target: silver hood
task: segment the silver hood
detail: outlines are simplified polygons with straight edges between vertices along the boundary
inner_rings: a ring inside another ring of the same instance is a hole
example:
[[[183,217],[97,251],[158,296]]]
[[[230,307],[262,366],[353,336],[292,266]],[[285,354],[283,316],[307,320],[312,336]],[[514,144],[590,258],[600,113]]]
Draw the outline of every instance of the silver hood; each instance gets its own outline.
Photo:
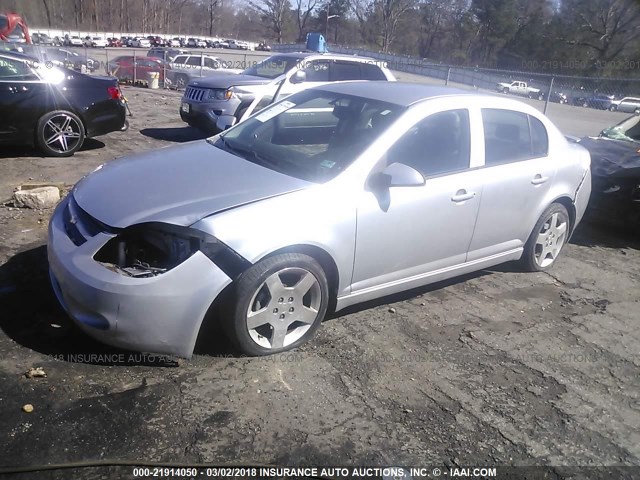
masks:
[[[79,206],[91,216],[110,227],[123,228],[139,223],[155,221],[188,226],[211,214],[247,203],[300,189],[309,186],[309,182],[290,177],[235,156],[201,140],[123,158],[107,163],[78,182],[72,193]]]

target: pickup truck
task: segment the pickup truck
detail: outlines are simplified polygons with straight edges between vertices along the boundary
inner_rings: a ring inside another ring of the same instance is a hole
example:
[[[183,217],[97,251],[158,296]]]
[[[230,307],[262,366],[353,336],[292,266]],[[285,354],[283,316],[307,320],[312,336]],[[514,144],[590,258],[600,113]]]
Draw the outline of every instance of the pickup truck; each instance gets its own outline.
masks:
[[[536,98],[540,100],[544,100],[544,93],[539,89],[528,86],[526,82],[516,81],[510,83],[498,83],[496,88],[499,92],[515,94],[529,97],[530,98]]]

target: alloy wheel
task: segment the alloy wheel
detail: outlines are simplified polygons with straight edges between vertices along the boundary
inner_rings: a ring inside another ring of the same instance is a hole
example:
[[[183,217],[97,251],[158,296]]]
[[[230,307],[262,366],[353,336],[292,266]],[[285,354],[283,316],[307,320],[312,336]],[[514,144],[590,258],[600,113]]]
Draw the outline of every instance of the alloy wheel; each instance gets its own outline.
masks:
[[[567,222],[559,212],[554,213],[544,222],[536,240],[534,254],[536,263],[539,267],[544,268],[552,264],[557,257],[565,242],[567,233]]]
[[[82,136],[82,127],[75,119],[68,115],[61,113],[50,118],[46,123],[44,127],[44,143],[51,149],[59,153],[64,153],[73,150],[81,140]]]
[[[246,326],[252,340],[258,345],[267,349],[279,349],[287,346],[297,341],[311,328],[318,316],[322,300],[321,288],[317,278],[306,269],[295,267],[282,269],[270,275],[255,292],[250,302],[246,315]]]

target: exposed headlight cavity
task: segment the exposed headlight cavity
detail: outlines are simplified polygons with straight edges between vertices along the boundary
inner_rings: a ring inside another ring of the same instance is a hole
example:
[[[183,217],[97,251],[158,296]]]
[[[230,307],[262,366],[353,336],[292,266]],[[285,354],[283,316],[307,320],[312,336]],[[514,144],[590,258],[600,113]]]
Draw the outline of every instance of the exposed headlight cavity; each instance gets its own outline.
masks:
[[[234,278],[251,265],[234,251],[212,236],[200,231],[189,228],[160,223],[146,223],[133,226],[124,230],[104,245],[93,258],[108,268],[124,275],[135,277],[153,277],[169,271],[185,261],[199,250],[230,276]]]

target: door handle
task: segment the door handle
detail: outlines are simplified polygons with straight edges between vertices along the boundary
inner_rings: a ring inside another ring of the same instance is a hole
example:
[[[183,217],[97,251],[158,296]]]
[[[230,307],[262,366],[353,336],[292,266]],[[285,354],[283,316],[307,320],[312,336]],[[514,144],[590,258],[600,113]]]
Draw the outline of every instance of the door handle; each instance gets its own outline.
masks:
[[[548,177],[543,176],[540,174],[536,174],[534,178],[530,182],[534,185],[539,185],[544,183],[550,178]]]
[[[457,191],[455,195],[451,197],[451,200],[456,203],[458,203],[466,201],[471,199],[475,197],[476,193],[474,192],[468,192],[464,189],[461,189]]]

